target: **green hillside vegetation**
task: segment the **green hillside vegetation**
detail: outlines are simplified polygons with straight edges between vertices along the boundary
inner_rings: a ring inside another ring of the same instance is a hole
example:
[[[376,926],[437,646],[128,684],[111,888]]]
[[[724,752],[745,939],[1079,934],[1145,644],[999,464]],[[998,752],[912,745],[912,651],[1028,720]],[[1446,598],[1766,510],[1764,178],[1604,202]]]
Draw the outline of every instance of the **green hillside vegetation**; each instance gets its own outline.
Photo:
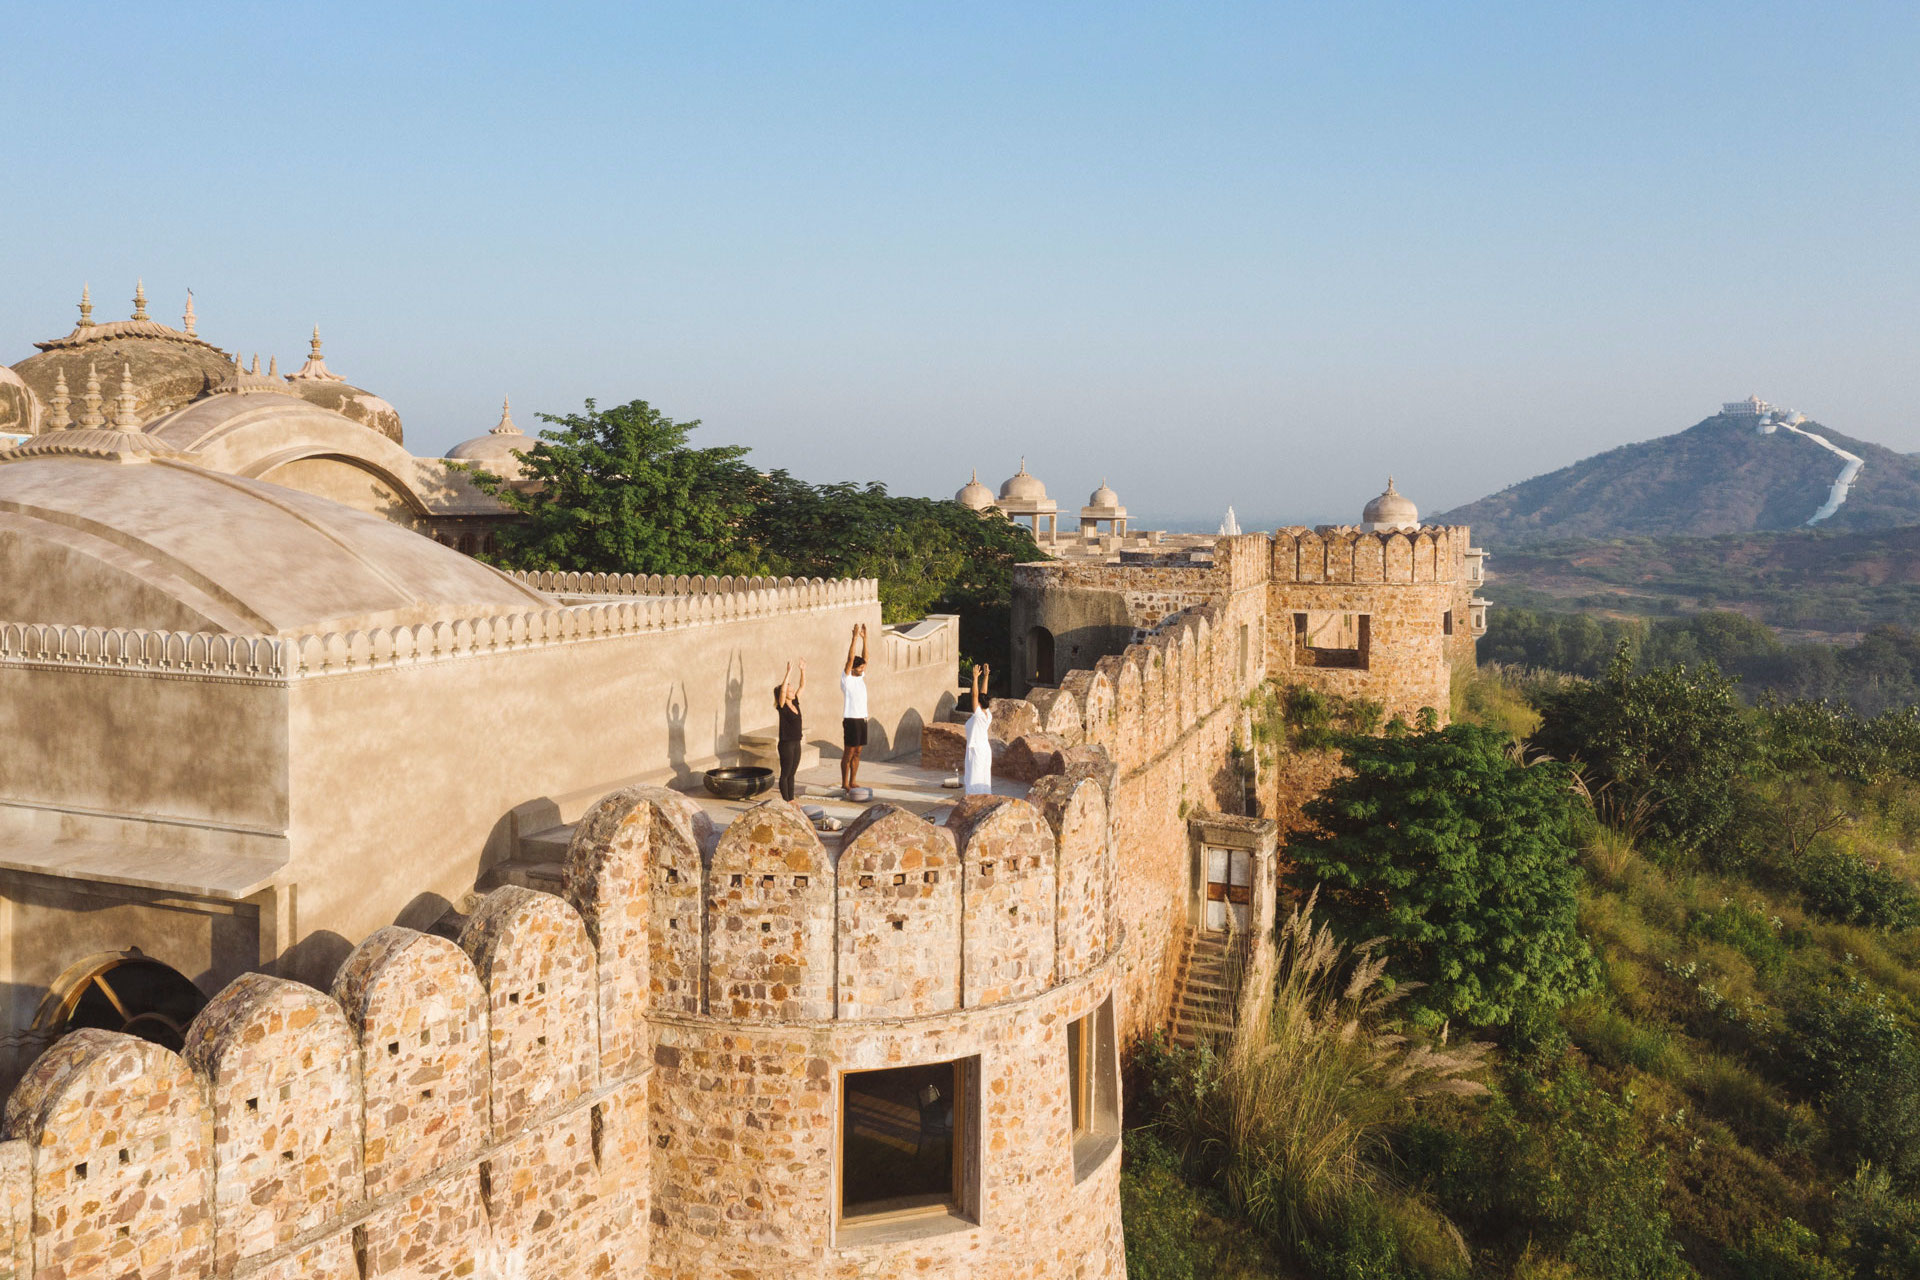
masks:
[[[1736,610],[1779,629],[1853,637],[1877,625],[1920,619],[1920,526],[1854,533],[1809,530],[1696,537],[1646,537],[1605,540],[1569,539],[1514,548],[1495,543],[1497,574],[1483,591],[1495,604],[1541,610],[1591,610],[1631,616],[1671,616],[1711,609]],[[1476,528],[1477,541],[1489,536]]]
[[[1642,620],[1507,608],[1490,611],[1488,632],[1478,647],[1484,661],[1533,671],[1590,677],[1600,675],[1622,644],[1640,669],[1708,662],[1739,680],[1739,694],[1748,702],[1774,699],[1827,701],[1847,705],[1866,715],[1920,703],[1920,633],[1901,625],[1878,625],[1853,645],[1782,641],[1772,630],[1739,613],[1712,611],[1677,619]]]
[[[1843,462],[1816,442],[1783,428],[1762,433],[1752,419],[1713,416],[1682,432],[1616,448],[1430,518],[1437,524],[1472,524],[1481,544],[1505,552],[1523,544],[1555,539],[1680,535],[1707,536],[1800,528],[1824,502]],[[1808,421],[1800,427],[1863,459],[1864,465],[1844,504],[1822,526],[1836,532],[1883,529],[1920,522],[1920,460]]]
[[[1484,668],[1457,681],[1456,728],[1340,737],[1337,746],[1355,773],[1314,808],[1321,828],[1290,845],[1292,906],[1282,906],[1283,970],[1268,1013],[1223,1043],[1188,1050],[1150,1043],[1132,1064],[1125,1183],[1130,1274],[1140,1278],[1278,1275],[1346,1280],[1476,1276],[1537,1280],[1887,1280],[1920,1272],[1920,719],[1903,707],[1871,717],[1808,702],[1743,706],[1734,683],[1706,664],[1642,665],[1623,647],[1591,679]],[[1304,700],[1277,693],[1260,701],[1284,716]],[[1408,864],[1424,868],[1424,888],[1407,882]]]

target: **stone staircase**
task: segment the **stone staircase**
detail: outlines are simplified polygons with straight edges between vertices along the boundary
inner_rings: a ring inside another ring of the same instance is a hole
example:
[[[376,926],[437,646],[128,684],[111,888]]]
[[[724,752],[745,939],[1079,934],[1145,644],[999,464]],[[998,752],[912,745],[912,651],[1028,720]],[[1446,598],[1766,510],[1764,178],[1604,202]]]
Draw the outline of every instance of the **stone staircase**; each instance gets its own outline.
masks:
[[[1176,1044],[1192,1048],[1203,1038],[1216,1041],[1232,1033],[1235,998],[1233,976],[1234,954],[1229,934],[1189,930],[1181,960],[1176,971],[1171,1037]]]

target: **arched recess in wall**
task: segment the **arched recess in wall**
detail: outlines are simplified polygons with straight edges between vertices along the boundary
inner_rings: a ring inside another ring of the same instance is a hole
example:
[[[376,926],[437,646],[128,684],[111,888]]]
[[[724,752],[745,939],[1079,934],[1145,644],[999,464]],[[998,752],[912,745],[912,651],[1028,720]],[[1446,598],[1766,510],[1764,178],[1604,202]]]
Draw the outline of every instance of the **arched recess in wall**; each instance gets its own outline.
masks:
[[[208,1000],[183,974],[135,949],[95,954],[70,966],[55,979],[36,1013],[32,1029],[45,1035],[48,1043],[71,1030],[89,1027],[122,1032],[176,1051],[183,1049],[186,1029]]]
[[[1044,627],[1036,626],[1029,631],[1027,649],[1029,670],[1025,673],[1030,684],[1051,685],[1056,684],[1055,662],[1055,640],[1051,631]]]

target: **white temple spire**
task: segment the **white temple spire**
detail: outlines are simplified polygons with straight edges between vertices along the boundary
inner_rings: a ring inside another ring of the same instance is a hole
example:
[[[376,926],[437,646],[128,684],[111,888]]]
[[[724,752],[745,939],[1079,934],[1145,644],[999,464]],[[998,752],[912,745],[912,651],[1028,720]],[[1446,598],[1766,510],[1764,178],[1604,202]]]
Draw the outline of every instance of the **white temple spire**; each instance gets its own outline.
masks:
[[[143,280],[137,280],[136,290],[133,301],[134,309],[131,318],[135,320],[148,320],[147,300],[144,291],[144,284]]]
[[[183,314],[183,332],[188,336],[196,336],[196,316],[194,306],[192,289],[189,289]]]

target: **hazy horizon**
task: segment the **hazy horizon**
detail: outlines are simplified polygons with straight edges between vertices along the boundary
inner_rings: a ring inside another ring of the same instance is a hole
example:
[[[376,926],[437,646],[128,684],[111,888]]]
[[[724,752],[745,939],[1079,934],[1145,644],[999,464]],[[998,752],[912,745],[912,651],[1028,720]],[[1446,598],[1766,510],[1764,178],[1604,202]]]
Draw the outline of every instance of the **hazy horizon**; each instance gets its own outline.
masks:
[[[881,479],[897,492],[949,494],[974,470],[996,487],[1022,457],[1070,512],[1105,478],[1141,520],[1198,524],[1235,505],[1244,524],[1351,519],[1391,472],[1425,511],[1441,511],[1619,444],[1681,430],[1749,392],[1903,453],[1920,450],[1914,352],[1920,333],[1920,93],[1911,74],[1920,9],[1718,6],[1537,12],[1517,6],[1409,7],[1358,14],[1253,6],[1193,12],[1120,7],[656,6],[489,10],[463,6],[266,11],[186,5],[21,9],[0,49],[0,95],[11,129],[0,363],[72,328],[81,282],[91,282],[98,318],[119,318],[142,276],[156,317],[173,322],[189,287],[209,341],[296,367],[317,321],[334,370],[397,406],[413,452],[436,453],[491,426],[508,392],[518,421],[640,397],[807,479]]]

